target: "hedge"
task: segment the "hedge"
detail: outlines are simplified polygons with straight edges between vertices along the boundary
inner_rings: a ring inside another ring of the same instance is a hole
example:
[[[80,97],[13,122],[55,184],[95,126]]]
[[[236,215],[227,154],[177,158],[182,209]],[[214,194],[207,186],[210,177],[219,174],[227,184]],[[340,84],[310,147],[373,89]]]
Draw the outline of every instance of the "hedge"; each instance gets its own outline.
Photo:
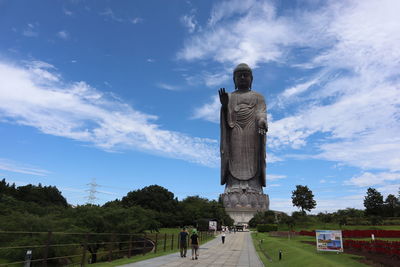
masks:
[[[277,231],[278,229],[278,225],[276,224],[258,224],[257,227],[257,231],[260,232],[264,232]]]

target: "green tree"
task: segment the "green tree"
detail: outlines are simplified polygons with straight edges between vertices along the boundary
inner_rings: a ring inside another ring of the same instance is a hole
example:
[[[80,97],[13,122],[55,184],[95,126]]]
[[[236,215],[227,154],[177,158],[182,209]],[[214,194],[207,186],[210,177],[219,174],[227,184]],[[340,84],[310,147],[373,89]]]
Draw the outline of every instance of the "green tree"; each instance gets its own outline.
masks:
[[[259,224],[273,224],[277,222],[275,214],[275,212],[270,210],[269,211],[261,212],[257,212],[249,222],[249,226],[251,227],[255,227]]]
[[[55,186],[42,186],[39,182],[39,185],[37,186],[30,184],[23,186],[19,186],[16,191],[15,198],[22,201],[29,202],[34,202],[40,205],[46,205],[44,206],[53,205],[59,205],[65,207],[69,206],[66,200],[61,193]]]
[[[177,206],[177,202],[178,202],[176,198],[174,198],[174,194],[165,188],[158,185],[151,185],[141,189],[129,192],[126,196],[122,198],[121,202],[123,206],[127,207],[136,206],[140,206],[147,209],[155,210],[159,212],[164,212],[175,213]]]
[[[0,196],[8,195],[11,196],[15,196],[16,192],[16,189],[15,184],[14,182],[11,186],[10,184],[6,182],[5,178],[3,178],[0,182]]]
[[[233,225],[233,220],[226,213],[222,203],[214,200],[211,201],[205,198],[197,196],[189,196],[179,202],[178,212],[178,216],[180,225],[194,225],[198,224],[200,220],[203,221],[211,219],[218,221],[218,225]]]
[[[317,214],[318,219],[322,222],[325,223],[329,223],[333,221],[333,215],[330,213],[324,212],[326,213],[321,212]]]
[[[316,207],[316,201],[314,200],[314,196],[312,192],[307,186],[297,185],[296,186],[296,190],[292,191],[292,200],[293,206],[300,208],[302,213],[305,214],[305,211],[310,211]]]
[[[385,200],[384,204],[385,208],[385,216],[392,217],[396,216],[397,210],[399,206],[399,201],[393,194],[389,194]]]
[[[375,189],[373,188],[368,188],[367,190],[367,194],[364,199],[364,206],[366,209],[366,215],[373,215],[377,216],[382,214],[383,206],[384,208],[384,203],[382,194]]]

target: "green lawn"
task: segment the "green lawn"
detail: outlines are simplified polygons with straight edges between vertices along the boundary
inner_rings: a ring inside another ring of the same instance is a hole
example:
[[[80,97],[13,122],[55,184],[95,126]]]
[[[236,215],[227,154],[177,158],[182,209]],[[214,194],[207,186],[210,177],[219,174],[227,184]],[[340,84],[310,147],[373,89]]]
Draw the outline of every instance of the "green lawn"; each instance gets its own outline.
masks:
[[[383,230],[398,230],[400,229],[400,225],[373,225],[375,226],[369,225],[348,225],[340,226],[339,224],[335,223],[328,223],[311,222],[307,223],[299,223],[294,226],[293,230],[296,231],[307,230],[305,231],[317,230],[315,229],[322,230],[326,229],[329,230]],[[279,225],[279,231],[287,231],[289,228],[285,225]]]
[[[288,238],[270,237],[265,233],[252,233],[253,241],[257,251],[265,266],[276,266],[317,267],[323,266],[326,267],[336,267],[369,266],[359,262],[360,257],[343,253],[325,252],[317,252],[315,246],[314,246],[300,242],[314,240],[316,238],[300,236],[290,240]],[[262,240],[261,247],[272,260],[272,262],[262,253],[259,246],[261,240]],[[283,251],[283,257],[281,261],[279,261],[279,250]]]
[[[1,259],[0,257],[0,264],[4,264],[10,262],[5,259]]]

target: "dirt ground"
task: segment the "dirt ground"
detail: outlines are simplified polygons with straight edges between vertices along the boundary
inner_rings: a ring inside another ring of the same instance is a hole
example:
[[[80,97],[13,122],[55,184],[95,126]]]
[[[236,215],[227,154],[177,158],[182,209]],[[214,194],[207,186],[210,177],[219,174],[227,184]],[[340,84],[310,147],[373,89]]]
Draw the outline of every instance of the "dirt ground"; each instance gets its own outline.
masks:
[[[361,262],[368,265],[376,267],[396,267],[400,266],[400,260],[397,256],[393,256],[391,257],[387,255],[383,254],[376,254],[365,251],[352,248],[345,248],[344,253],[361,256],[365,257],[362,259],[360,259],[360,263]],[[315,242],[313,241],[301,241],[304,243],[315,246]]]

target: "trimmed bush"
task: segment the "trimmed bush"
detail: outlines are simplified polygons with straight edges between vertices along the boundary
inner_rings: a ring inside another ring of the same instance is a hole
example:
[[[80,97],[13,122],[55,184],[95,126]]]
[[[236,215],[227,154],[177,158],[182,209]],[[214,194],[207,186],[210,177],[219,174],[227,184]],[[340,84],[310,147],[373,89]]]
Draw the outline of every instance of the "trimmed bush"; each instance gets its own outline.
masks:
[[[264,232],[277,231],[278,229],[278,228],[277,224],[258,224],[257,227],[257,231],[260,232]]]

